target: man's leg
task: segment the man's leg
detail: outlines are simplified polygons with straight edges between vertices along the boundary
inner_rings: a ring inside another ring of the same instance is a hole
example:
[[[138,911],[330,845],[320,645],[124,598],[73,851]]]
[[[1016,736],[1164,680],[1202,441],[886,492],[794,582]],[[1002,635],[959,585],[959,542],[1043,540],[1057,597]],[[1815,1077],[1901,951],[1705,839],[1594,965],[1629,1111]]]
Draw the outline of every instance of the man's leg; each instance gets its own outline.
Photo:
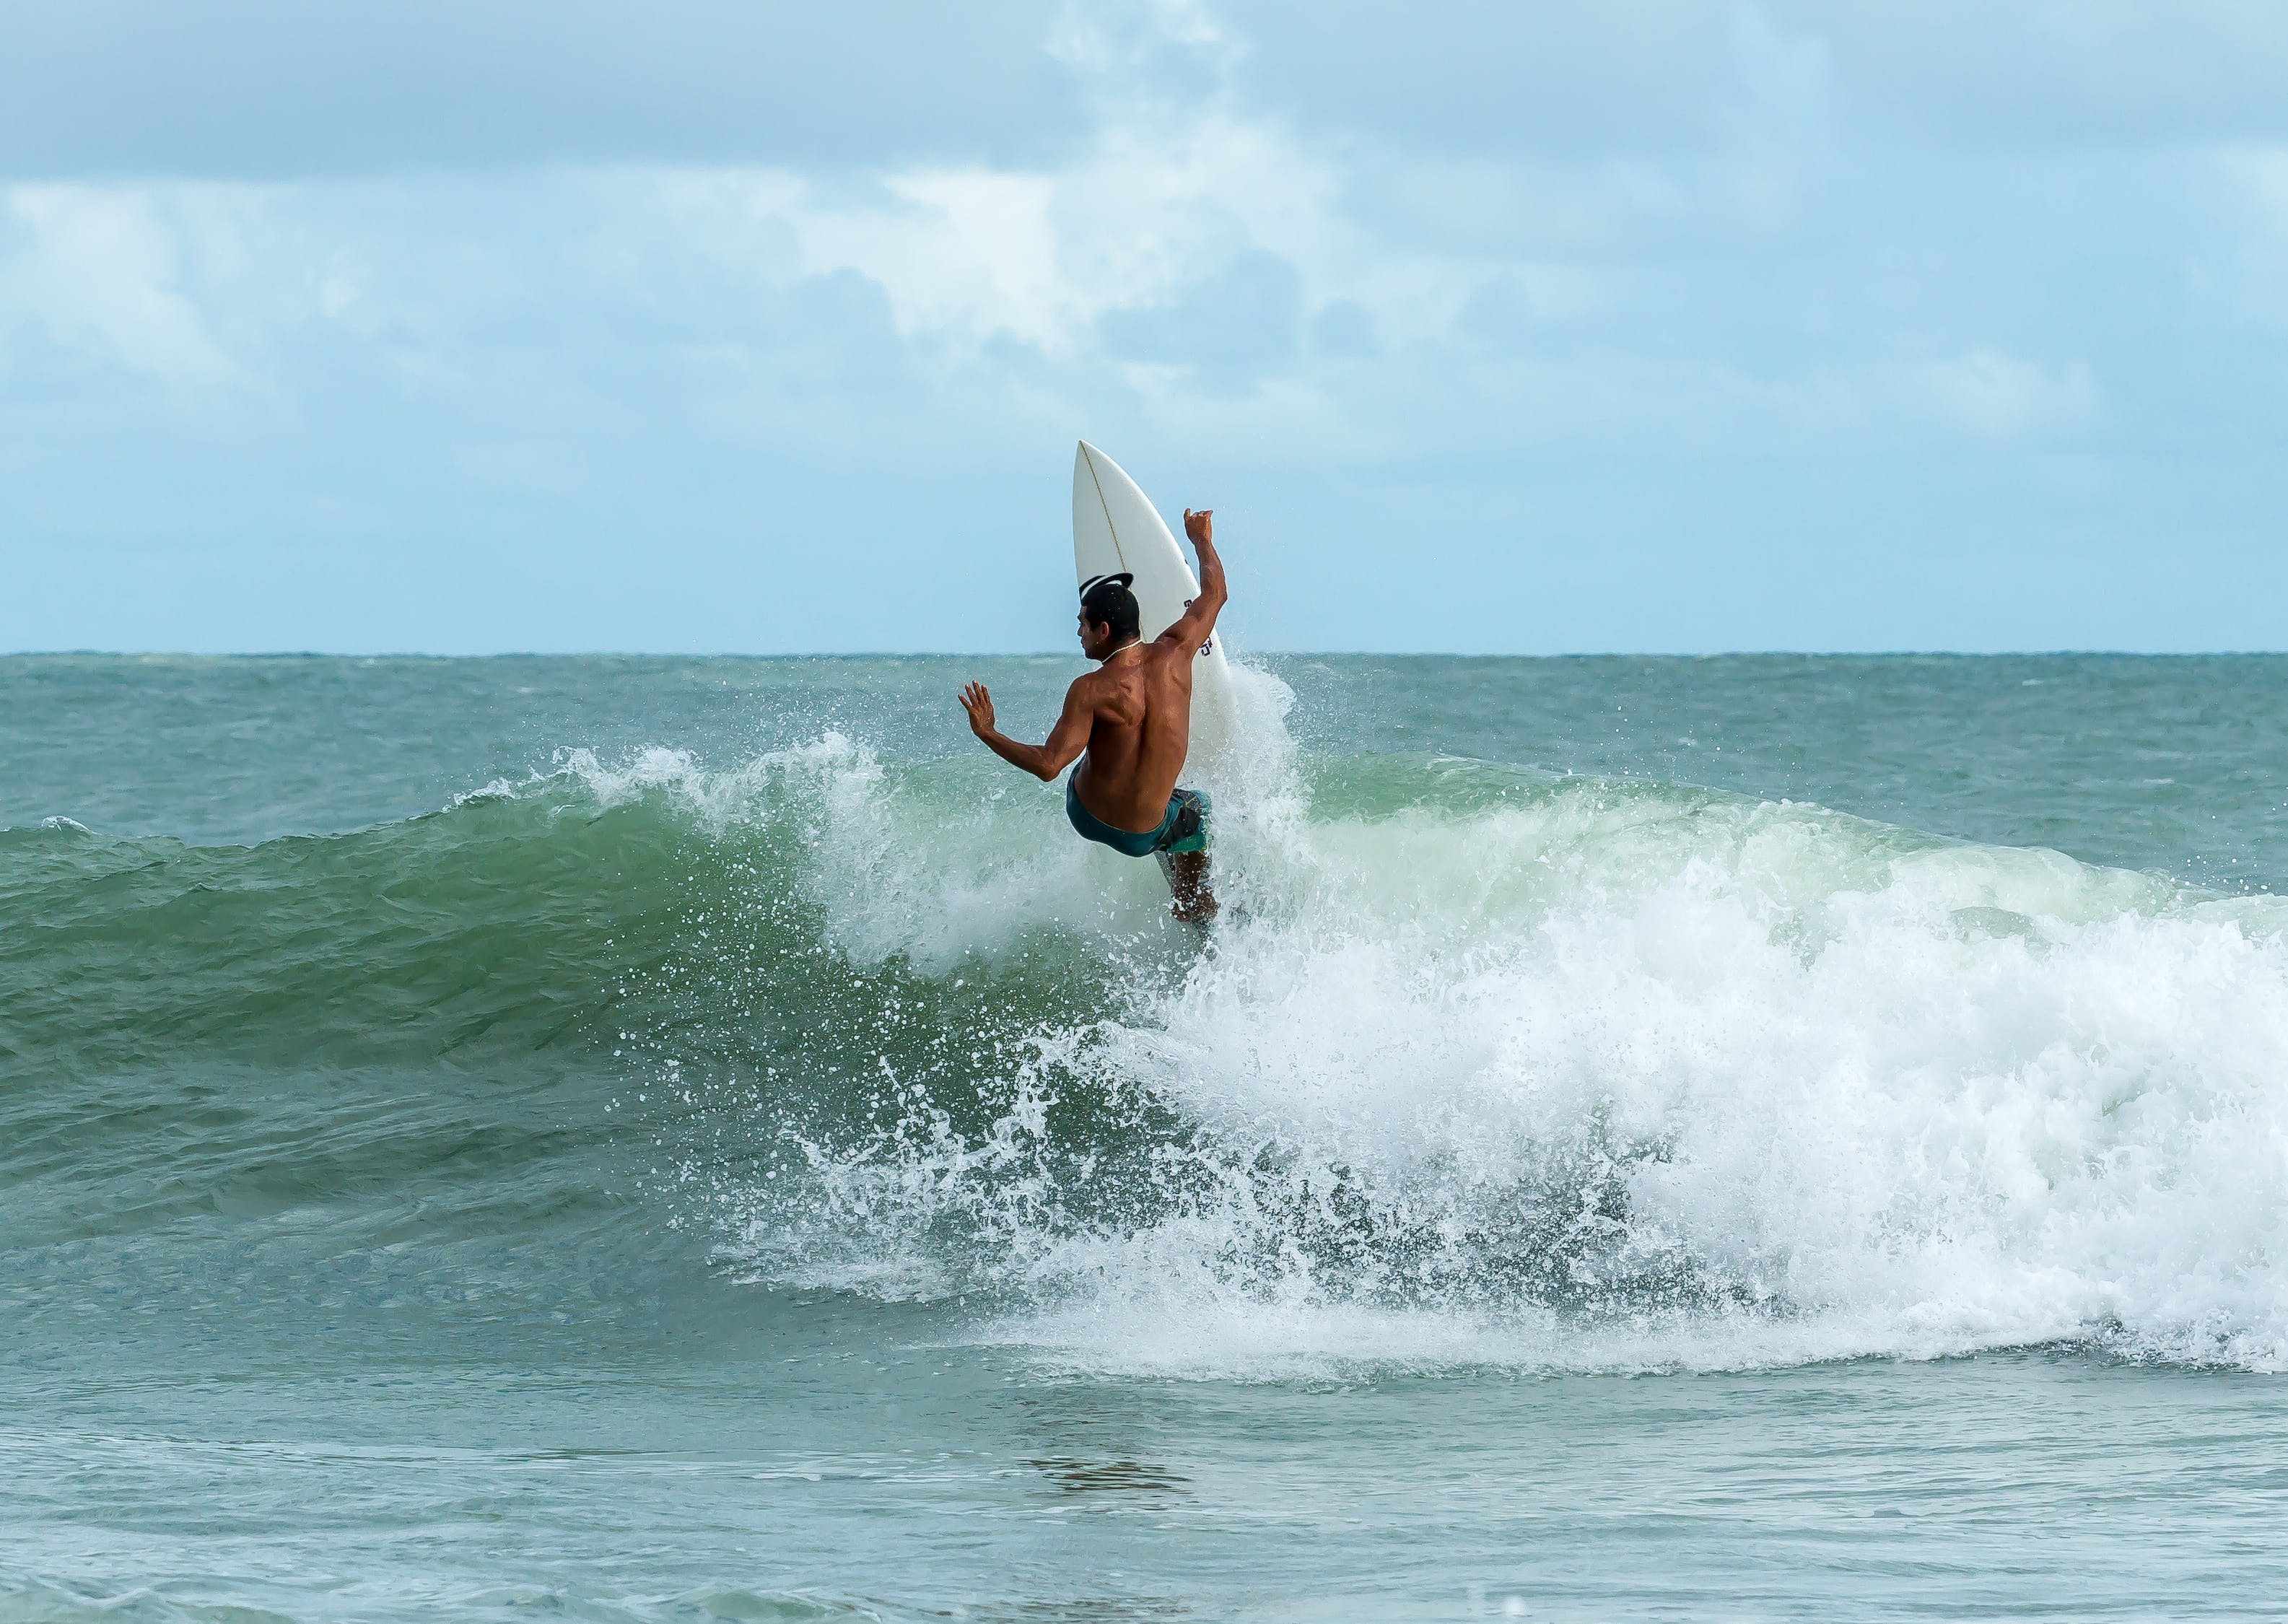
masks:
[[[1219,905],[1209,888],[1209,859],[1206,850],[1162,853],[1164,864],[1174,899],[1173,916],[1188,923],[1204,925],[1216,916]]]
[[[1219,905],[1209,889],[1206,819],[1210,802],[1201,792],[1180,787],[1172,799],[1171,812],[1174,822],[1163,837],[1164,843],[1157,853],[1174,897],[1174,916],[1190,924],[1204,925],[1216,916]]]

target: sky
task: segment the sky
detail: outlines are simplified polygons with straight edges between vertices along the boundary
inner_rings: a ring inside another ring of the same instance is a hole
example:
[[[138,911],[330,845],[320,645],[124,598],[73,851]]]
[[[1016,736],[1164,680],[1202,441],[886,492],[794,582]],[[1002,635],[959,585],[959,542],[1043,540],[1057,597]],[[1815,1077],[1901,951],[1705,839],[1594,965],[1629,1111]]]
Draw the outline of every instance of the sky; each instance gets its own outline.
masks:
[[[2288,8],[2272,0],[1921,0],[1918,4],[1490,0],[979,0],[973,4],[364,0],[0,1],[0,649],[805,652],[1068,649],[1072,442],[1103,446],[1168,513],[1212,506],[1231,574],[1234,649],[1479,652],[2288,648]]]

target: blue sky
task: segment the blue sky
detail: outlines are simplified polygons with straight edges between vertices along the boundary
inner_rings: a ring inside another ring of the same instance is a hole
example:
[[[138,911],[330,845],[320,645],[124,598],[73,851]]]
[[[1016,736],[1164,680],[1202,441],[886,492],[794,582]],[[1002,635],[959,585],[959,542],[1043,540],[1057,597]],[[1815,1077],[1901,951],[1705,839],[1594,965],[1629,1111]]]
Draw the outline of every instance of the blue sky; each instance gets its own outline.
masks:
[[[1249,648],[1473,651],[2282,647],[2288,590],[2288,8],[2258,0],[1532,4],[1160,0],[1128,4],[0,4],[0,649],[493,650],[1060,649],[1067,645],[1070,445],[1083,434],[1110,450],[1164,506],[1215,506],[1234,576],[1233,641]]]

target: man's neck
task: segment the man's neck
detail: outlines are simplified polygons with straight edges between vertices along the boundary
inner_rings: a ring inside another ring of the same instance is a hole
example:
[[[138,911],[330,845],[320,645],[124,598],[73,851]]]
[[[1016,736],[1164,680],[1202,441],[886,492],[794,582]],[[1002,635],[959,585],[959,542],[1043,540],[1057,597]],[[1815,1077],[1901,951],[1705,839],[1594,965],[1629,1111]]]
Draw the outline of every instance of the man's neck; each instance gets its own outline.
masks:
[[[1100,657],[1100,665],[1108,665],[1119,655],[1141,646],[1141,640],[1140,636]]]

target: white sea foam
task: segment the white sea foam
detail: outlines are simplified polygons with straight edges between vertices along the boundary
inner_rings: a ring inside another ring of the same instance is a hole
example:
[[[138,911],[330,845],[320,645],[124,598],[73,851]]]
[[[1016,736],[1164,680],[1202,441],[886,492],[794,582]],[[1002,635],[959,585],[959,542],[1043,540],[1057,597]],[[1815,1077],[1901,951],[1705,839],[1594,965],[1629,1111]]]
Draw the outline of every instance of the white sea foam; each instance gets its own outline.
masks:
[[[1370,816],[1341,812],[1338,782],[1312,810],[1276,740],[1259,773],[1218,784],[1217,864],[1229,908],[1211,951],[1179,979],[1140,971],[1125,1005],[1085,1029],[1041,1031],[1030,1062],[976,1085],[1008,1108],[990,1134],[964,1139],[938,1117],[893,1143],[818,1156],[813,1173],[846,1229],[839,1252],[753,1233],[759,1263],[855,1289],[989,1291],[1002,1306],[976,1333],[1081,1368],[1248,1377],[1357,1366],[1706,1367],[2084,1340],[2135,1357],[2288,1367],[2288,904],[2207,895],[2048,853],[1951,844],[1816,808],[1583,779],[1537,784],[1457,768],[1411,807]],[[1053,806],[995,779],[965,810],[913,788],[845,740],[748,770],[803,783],[812,888],[835,948],[860,965],[898,957],[938,975],[1042,931],[1105,944],[1168,931],[1157,874],[1063,838]],[[1186,1125],[1154,1151],[1154,1187],[1125,1204],[1092,1206],[1050,1134],[1047,1102],[1078,1087],[1155,1101]],[[669,758],[623,775],[720,809],[749,792]],[[970,1252],[943,1254],[948,1215],[968,1225]]]
[[[2288,959],[2267,906],[2206,903],[2042,855],[1943,848],[1878,858],[1884,836],[1831,816],[1766,807],[1631,828],[1633,880],[1561,801],[1553,814],[1383,825],[1379,859],[1365,861],[1362,829],[1326,829],[1321,856],[1350,848],[1353,884],[1324,887],[1307,917],[1250,920],[1177,991],[1104,1035],[1100,1061],[1179,1106],[1224,1147],[1275,1149],[1290,1188],[1347,1188],[1368,1214],[1413,1233],[1399,1292],[1330,1278],[1310,1245],[1267,1248],[1249,1226],[1295,1222],[1252,1193],[1160,1229],[1061,1240],[1028,1262],[1037,1304],[996,1328],[1088,1365],[1235,1373],[1349,1360],[1695,1365],[2096,1339],[2127,1353],[2279,1368],[2288,1362]],[[1537,846],[1575,881],[1515,892],[1503,866],[1482,868],[1482,888],[1407,920],[1395,880],[1508,861]],[[1561,1222],[1577,1193],[1590,1232]],[[1561,1268],[1531,1267],[1534,1247],[1560,1254]]]
[[[603,808],[616,807],[649,795],[663,795],[681,805],[713,833],[798,810],[815,822],[866,818],[882,772],[872,751],[838,732],[829,732],[807,745],[765,752],[731,769],[710,768],[687,750],[649,746],[608,764],[586,748],[560,752],[553,771],[530,780],[536,785],[563,778],[576,783]]]

